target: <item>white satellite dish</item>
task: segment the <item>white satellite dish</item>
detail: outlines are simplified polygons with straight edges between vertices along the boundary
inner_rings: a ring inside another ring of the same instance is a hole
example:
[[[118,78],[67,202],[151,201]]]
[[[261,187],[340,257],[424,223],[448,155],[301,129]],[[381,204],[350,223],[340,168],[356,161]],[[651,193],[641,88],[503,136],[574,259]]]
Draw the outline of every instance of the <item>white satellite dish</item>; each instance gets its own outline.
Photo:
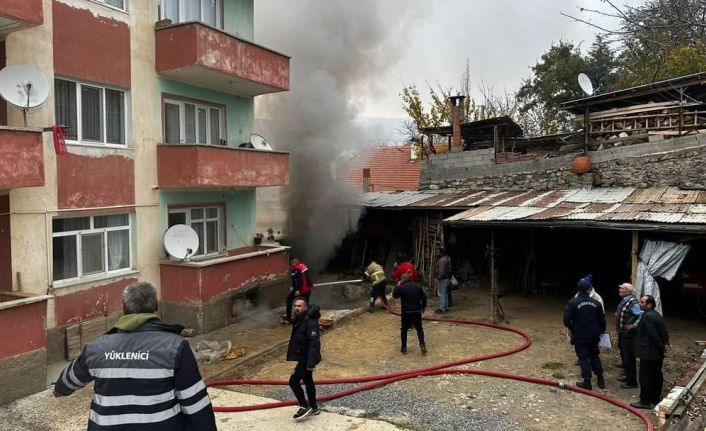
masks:
[[[258,134],[252,133],[249,138],[250,143],[254,149],[262,150],[273,151],[273,149],[265,138]]]
[[[49,85],[47,80],[36,67],[29,65],[11,65],[0,70],[0,96],[10,104],[22,109],[23,113],[24,125],[27,126],[26,116],[27,110],[38,107],[46,101],[49,93]]]
[[[197,252],[199,245],[199,239],[197,233],[189,226],[182,224],[178,224],[171,227],[165,232],[163,242],[165,249],[170,256],[180,260],[185,260]]]
[[[578,82],[581,89],[589,96],[593,95],[594,92],[594,88],[592,83],[589,77],[584,73],[579,73],[577,77]]]

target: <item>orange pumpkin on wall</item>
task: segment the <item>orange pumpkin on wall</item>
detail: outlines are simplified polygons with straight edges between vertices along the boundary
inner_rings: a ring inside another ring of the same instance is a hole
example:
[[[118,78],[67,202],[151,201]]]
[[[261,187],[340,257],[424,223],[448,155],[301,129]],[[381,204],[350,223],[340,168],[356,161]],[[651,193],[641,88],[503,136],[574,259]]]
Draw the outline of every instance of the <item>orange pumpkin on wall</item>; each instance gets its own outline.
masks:
[[[572,166],[572,172],[576,174],[584,174],[590,172],[592,165],[591,159],[586,155],[581,155],[576,157],[573,161]]]

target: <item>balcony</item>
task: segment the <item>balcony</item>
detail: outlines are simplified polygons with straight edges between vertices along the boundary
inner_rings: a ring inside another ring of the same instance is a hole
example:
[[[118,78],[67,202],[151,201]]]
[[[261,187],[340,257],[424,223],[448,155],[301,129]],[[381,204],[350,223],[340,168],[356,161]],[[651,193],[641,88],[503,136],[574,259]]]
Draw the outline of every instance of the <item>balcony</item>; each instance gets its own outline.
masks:
[[[42,0],[0,0],[0,39],[4,39],[6,35],[14,31],[20,30],[30,26],[42,24],[43,18]]]
[[[0,126],[0,190],[15,189],[13,188],[43,186],[45,182],[44,173],[43,144],[42,129],[36,128],[27,128]]]
[[[187,22],[156,29],[156,71],[162,76],[185,83],[239,96],[251,97],[264,94],[289,90],[289,57],[244,40],[212,27],[196,22]]]
[[[289,153],[282,152],[192,144],[163,144],[157,146],[157,160],[158,184],[161,189],[207,189],[244,188],[287,185],[289,180]]]

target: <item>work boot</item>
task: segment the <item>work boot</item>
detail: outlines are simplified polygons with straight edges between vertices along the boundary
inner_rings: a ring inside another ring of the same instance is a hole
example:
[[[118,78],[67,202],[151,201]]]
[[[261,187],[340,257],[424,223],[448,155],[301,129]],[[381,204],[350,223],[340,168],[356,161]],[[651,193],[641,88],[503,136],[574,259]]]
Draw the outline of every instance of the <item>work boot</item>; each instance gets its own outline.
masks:
[[[368,312],[372,313],[374,310],[374,303],[369,303],[368,310]]]
[[[427,352],[427,348],[426,348],[425,344],[420,344],[420,349],[422,354],[426,354]]]
[[[597,377],[597,386],[601,389],[605,389],[605,383],[603,374],[598,374]]]
[[[400,350],[400,352],[404,355],[406,355],[407,351],[406,347],[402,347]]]
[[[580,382],[576,382],[576,386],[587,390],[592,390],[592,385],[590,380],[586,381],[587,380]]]

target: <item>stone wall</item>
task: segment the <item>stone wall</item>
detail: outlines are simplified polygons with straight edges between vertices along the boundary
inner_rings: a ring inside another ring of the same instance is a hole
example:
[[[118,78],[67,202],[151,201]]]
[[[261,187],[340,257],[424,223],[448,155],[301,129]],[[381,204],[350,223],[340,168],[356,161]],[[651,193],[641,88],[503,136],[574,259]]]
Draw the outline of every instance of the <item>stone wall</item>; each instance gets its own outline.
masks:
[[[571,163],[576,155],[568,155],[552,158],[495,165],[492,159],[492,149],[460,153],[453,153],[434,156],[424,163],[419,189],[433,189],[451,187],[462,187],[511,190],[525,190],[529,189],[544,190],[580,187],[591,185],[606,187],[631,187],[644,188],[654,186],[674,186],[692,189],[706,189],[706,136],[692,136],[620,147],[587,153],[593,162],[592,175],[576,175],[571,172]],[[487,159],[490,152],[490,162],[481,163]]]

